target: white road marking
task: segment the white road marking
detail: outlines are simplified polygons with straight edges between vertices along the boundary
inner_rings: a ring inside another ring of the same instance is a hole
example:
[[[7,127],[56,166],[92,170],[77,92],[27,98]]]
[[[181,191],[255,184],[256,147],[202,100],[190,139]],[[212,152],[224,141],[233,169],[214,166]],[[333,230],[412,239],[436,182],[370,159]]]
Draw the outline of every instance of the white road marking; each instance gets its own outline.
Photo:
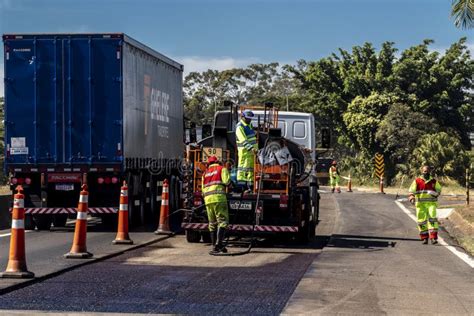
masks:
[[[449,245],[441,236],[438,236],[438,240],[439,244],[445,247],[455,255],[465,262],[467,264],[472,268],[474,268],[474,258],[471,257],[467,254],[458,250],[454,247]],[[417,219],[416,216],[411,213],[403,204],[398,201],[395,201],[399,208],[413,220],[417,223]]]
[[[5,237],[11,236],[11,233],[6,233],[8,234],[0,234],[0,238]],[[25,234],[26,233],[32,232],[32,230],[25,230]]]

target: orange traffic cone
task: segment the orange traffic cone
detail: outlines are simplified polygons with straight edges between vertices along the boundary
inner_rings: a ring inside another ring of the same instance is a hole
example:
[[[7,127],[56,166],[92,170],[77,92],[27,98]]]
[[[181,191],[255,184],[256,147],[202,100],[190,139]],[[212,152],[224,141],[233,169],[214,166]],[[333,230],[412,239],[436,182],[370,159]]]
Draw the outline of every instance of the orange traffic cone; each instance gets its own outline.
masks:
[[[155,234],[160,235],[171,235],[174,233],[170,231],[169,222],[169,192],[168,181],[166,178],[163,183],[162,195],[160,213],[160,217],[158,229],[155,232]]]
[[[347,191],[348,192],[353,192],[352,190],[352,186],[351,175],[349,174],[348,184]]]
[[[129,231],[128,218],[128,188],[125,180],[121,188],[120,201],[118,215],[118,229],[117,233],[116,238],[113,242],[113,244],[133,244],[133,241],[130,239],[128,231]]]
[[[84,184],[81,191],[78,205],[77,214],[73,244],[70,252],[64,255],[65,258],[88,258],[93,256],[93,254],[88,252],[86,247],[87,229],[87,223],[88,201],[88,191],[87,185]]]
[[[17,188],[17,194],[14,195],[11,230],[9,259],[6,271],[0,274],[0,277],[5,278],[34,278],[34,273],[28,271],[27,268],[25,252],[25,237],[24,224],[25,216],[23,188],[19,185]]]

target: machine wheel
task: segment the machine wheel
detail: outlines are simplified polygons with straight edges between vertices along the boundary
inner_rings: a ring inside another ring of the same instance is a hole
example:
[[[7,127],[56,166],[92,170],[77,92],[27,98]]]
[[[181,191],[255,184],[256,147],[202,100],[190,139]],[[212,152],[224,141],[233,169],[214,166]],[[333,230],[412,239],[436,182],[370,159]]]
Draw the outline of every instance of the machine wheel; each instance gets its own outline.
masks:
[[[34,220],[39,231],[40,230],[50,230],[51,225],[52,221],[52,216],[50,215],[41,215],[37,216],[34,216]]]
[[[199,243],[201,239],[201,233],[198,231],[190,230],[186,230],[186,232],[185,233],[187,242],[192,243]]]
[[[68,217],[68,215],[66,214],[61,214],[57,215],[53,215],[52,222],[54,227],[65,227]]]

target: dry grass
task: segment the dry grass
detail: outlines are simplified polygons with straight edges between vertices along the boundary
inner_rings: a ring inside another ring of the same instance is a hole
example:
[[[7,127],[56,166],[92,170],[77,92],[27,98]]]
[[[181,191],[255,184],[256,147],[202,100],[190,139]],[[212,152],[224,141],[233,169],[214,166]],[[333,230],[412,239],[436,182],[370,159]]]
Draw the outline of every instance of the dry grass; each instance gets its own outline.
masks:
[[[472,200],[471,199],[471,204],[467,206],[457,207],[456,210],[465,220],[472,224],[474,224],[474,201]]]

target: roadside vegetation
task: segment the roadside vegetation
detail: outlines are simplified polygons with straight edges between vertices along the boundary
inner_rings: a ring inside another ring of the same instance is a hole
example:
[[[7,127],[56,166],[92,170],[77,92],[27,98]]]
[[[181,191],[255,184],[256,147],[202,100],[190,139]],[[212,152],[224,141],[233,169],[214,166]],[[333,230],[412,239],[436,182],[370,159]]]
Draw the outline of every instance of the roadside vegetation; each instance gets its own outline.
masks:
[[[371,43],[353,47],[351,51],[341,50],[317,61],[298,60],[294,65],[280,65],[276,63],[250,65],[246,67],[221,71],[211,70],[190,73],[185,79],[184,90],[186,113],[189,119],[197,124],[211,123],[215,111],[223,109],[223,100],[230,100],[238,104],[251,104],[271,102],[281,110],[303,111],[315,114],[318,130],[323,127],[330,128],[332,141],[331,157],[338,160],[343,172],[351,175],[360,185],[373,185],[377,180],[374,176],[373,158],[376,152],[384,154],[386,182],[391,185],[399,184],[402,177],[413,178],[424,163],[435,167],[435,175],[443,182],[464,184],[465,172],[471,162],[469,132],[473,131],[474,107],[474,62],[466,45],[466,38],[462,38],[443,52],[432,49],[433,40],[426,40],[399,53],[393,42],[385,42],[378,51]]]

